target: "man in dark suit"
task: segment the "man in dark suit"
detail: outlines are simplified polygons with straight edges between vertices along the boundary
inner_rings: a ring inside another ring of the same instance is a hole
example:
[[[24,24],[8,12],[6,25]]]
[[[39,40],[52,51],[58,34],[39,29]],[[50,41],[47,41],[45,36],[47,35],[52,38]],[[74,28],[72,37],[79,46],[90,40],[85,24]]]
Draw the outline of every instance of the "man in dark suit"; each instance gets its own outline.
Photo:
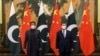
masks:
[[[41,44],[40,31],[38,30],[36,30],[36,23],[34,22],[32,22],[30,23],[31,29],[26,32],[25,41],[24,46],[25,50],[27,46],[27,50],[28,56],[39,56],[39,51]]]
[[[67,26],[66,23],[62,23],[62,28],[61,26],[62,30],[58,31],[57,34],[56,43],[56,47],[59,52],[60,56],[71,56],[71,51],[73,51],[73,43],[74,45],[73,40],[71,37],[71,32],[67,30]]]

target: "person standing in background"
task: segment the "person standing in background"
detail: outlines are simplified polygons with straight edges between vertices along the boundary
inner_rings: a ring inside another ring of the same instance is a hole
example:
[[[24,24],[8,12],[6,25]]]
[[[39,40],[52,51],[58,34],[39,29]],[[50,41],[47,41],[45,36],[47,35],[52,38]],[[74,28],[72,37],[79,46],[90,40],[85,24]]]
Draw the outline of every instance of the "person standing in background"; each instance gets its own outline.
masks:
[[[58,56],[71,56],[71,51],[73,51],[73,44],[74,46],[73,39],[71,37],[71,32],[67,30],[67,24],[66,23],[62,23],[62,28],[61,26],[62,29],[61,30],[57,32],[56,45],[57,50],[58,50],[60,55]]]
[[[27,52],[28,56],[39,56],[39,51],[41,48],[40,49],[41,44],[40,31],[38,30],[36,30],[36,23],[32,21],[33,22],[30,22],[31,29],[26,32],[24,45],[25,51],[27,47]]]

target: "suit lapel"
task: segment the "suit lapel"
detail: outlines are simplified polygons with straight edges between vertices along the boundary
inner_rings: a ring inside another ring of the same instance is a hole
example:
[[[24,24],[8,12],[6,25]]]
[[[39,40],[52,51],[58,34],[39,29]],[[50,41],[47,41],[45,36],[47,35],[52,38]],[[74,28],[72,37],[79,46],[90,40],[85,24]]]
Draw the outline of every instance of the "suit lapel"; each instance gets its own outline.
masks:
[[[62,32],[62,29],[60,32],[61,37],[62,35],[63,37],[64,39],[64,36]]]
[[[70,34],[69,31],[66,30],[66,38],[69,37]]]

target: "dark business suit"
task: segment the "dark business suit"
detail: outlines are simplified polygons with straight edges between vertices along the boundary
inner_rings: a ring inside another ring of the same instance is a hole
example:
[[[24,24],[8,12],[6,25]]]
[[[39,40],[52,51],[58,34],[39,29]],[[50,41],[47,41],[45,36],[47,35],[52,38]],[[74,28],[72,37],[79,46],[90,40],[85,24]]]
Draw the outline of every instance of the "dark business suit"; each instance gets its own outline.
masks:
[[[27,45],[28,48],[27,49],[28,56],[38,56],[39,54],[39,49],[41,44],[40,33],[38,30],[32,29],[26,32],[25,40],[24,47],[25,49]]]
[[[66,36],[64,37],[61,29],[59,32],[57,32],[56,44],[56,48],[59,49],[60,56],[70,56],[71,52],[71,48],[73,48],[73,39],[71,37],[71,32],[66,30]]]

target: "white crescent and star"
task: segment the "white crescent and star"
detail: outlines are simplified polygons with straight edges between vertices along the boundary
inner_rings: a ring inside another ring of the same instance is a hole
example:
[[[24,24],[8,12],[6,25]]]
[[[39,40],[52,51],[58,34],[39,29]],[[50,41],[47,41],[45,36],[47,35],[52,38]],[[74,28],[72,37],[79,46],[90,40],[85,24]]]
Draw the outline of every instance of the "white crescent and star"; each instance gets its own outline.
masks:
[[[7,35],[9,40],[13,43],[19,43],[19,41],[14,40],[13,36],[12,35],[12,34],[14,30],[19,28],[19,26],[18,25],[15,25],[11,26],[8,30],[8,31]],[[17,37],[17,36],[16,35],[16,37]]]
[[[41,25],[36,29],[39,30],[40,32],[44,29],[49,27],[46,25]],[[45,41],[42,39],[41,38],[42,43],[47,43],[47,41]]]
[[[73,31],[71,30],[77,27],[77,25],[75,24],[71,24],[73,25],[68,26],[67,30],[69,31]]]
[[[71,31],[75,28],[77,28],[77,25],[75,24],[71,24],[73,25],[68,26],[67,30],[70,31]],[[78,40],[73,40],[74,43],[78,42],[76,41]]]

